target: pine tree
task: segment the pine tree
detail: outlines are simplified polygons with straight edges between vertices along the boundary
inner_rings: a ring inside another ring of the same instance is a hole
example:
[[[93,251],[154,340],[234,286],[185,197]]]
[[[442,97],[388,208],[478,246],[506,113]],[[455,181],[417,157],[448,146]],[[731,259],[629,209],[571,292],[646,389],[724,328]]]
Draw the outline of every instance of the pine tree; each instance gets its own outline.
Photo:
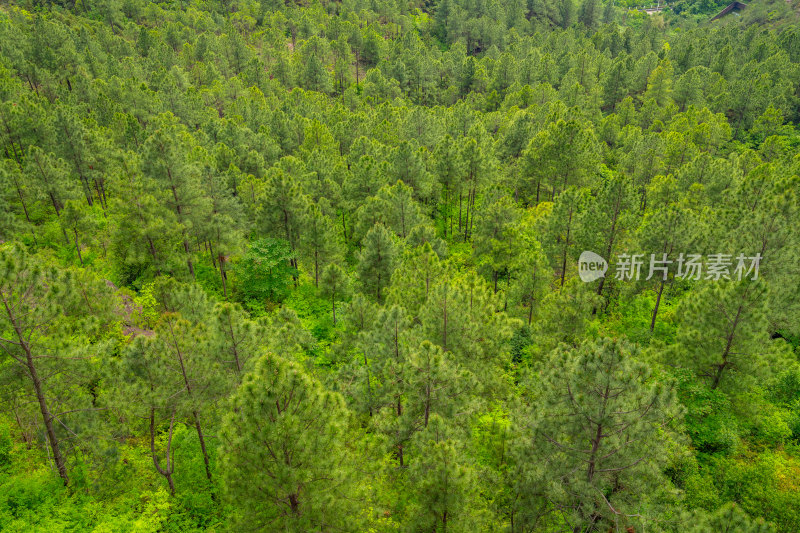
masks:
[[[316,204],[310,203],[304,212],[301,222],[304,230],[299,241],[299,255],[310,267],[313,274],[315,286],[319,286],[320,276],[327,266],[341,255],[341,248],[338,241],[338,236],[333,226],[333,222],[328,217],[324,215]]]
[[[391,284],[387,298],[387,303],[401,305],[413,316],[417,316],[420,310],[427,300],[432,290],[447,273],[447,265],[434,250],[429,242],[406,252],[402,260],[393,274]]]
[[[198,221],[206,220],[210,206],[202,194],[202,190],[199,184],[199,170],[194,162],[185,156],[192,148],[192,140],[178,124],[174,116],[168,114],[161,117],[159,126],[145,142],[142,163],[142,170],[158,188],[158,199],[174,213],[183,236],[182,242],[189,274],[194,278],[195,274],[192,250],[190,244],[190,236]]]
[[[34,146],[29,149],[26,160],[25,173],[28,181],[44,203],[51,205],[56,217],[60,217],[66,201],[75,196],[75,184],[69,180],[68,172],[64,161]],[[70,242],[64,230],[64,236],[66,243]]]
[[[585,211],[579,217],[579,228],[576,240],[582,250],[592,251],[600,255],[607,261],[612,261],[627,235],[632,230],[635,223],[633,212],[636,206],[636,200],[630,179],[621,174],[611,174],[604,177],[596,196]],[[602,295],[607,280],[612,274],[608,271],[605,276],[601,277],[597,285],[597,294]]]
[[[263,188],[257,196],[256,213],[258,227],[268,235],[274,238],[284,239],[289,244],[292,254],[291,263],[292,267],[297,268],[296,258],[294,257],[300,242],[303,215],[309,200],[303,193],[298,183],[278,167],[274,167],[269,170]]]
[[[73,200],[68,200],[64,206],[62,213],[61,222],[63,229],[71,236],[80,264],[83,265],[83,261],[81,241],[81,233],[85,236],[93,229],[89,213],[84,209],[85,206]]]
[[[529,199],[535,198],[535,204],[544,199],[544,194],[549,185],[551,201],[558,194],[571,186],[581,187],[588,183],[597,171],[599,157],[596,138],[592,130],[574,120],[567,121],[559,120],[549,124],[547,128],[539,132],[530,142],[523,156],[523,168],[526,176],[532,179],[523,188]]]
[[[390,440],[392,452],[401,467],[405,465],[405,448],[409,439],[418,428],[418,410],[411,417],[407,413],[407,404],[409,352],[418,340],[412,329],[412,324],[409,316],[400,306],[394,305],[382,310],[375,319],[372,330],[362,335],[359,343],[363,356],[364,367],[366,371],[364,391],[367,395],[367,404],[371,417],[376,409],[382,409],[384,417],[379,423],[379,428]],[[371,383],[373,374],[377,378],[375,386]]]
[[[453,235],[454,205],[455,199],[463,194],[461,190],[462,185],[461,180],[464,174],[458,146],[450,135],[446,135],[437,145],[433,155],[433,166],[435,174],[438,180],[438,184],[443,196],[442,204],[445,232],[445,237],[448,232]]]
[[[480,523],[475,521],[479,515],[473,493],[478,482],[475,471],[467,465],[458,439],[448,435],[453,431],[447,429],[443,418],[433,414],[430,425],[415,438],[416,456],[409,469],[409,477],[413,487],[414,503],[411,509],[410,525],[418,530],[431,531],[461,531],[482,529]]]
[[[144,420],[146,425],[151,458],[155,469],[167,482],[171,495],[175,495],[176,490],[173,475],[175,471],[173,440],[175,428],[180,419],[184,404],[175,398],[185,399],[181,394],[185,386],[180,375],[171,368],[171,361],[163,355],[165,347],[159,337],[138,336],[123,351],[121,357],[110,362],[109,375],[110,389],[109,402],[117,411],[125,415],[132,424],[139,420]],[[157,450],[157,443],[163,442],[159,437],[162,431],[166,431],[163,453],[159,454]],[[139,429],[134,426],[131,430]]]
[[[766,324],[766,289],[762,281],[747,279],[740,281],[721,281],[709,282],[690,294],[680,307],[680,326],[675,350],[678,360],[695,371],[714,389],[720,386],[725,378],[735,372],[749,374],[756,372],[753,362],[767,355],[770,348]]]
[[[88,384],[96,377],[89,362],[91,355],[102,350],[102,345],[97,344],[96,328],[103,326],[104,304],[111,298],[96,286],[84,287],[75,274],[49,266],[43,257],[31,255],[21,244],[11,244],[0,247],[0,333],[0,348],[7,359],[2,372],[4,381],[23,381],[13,386],[26,391],[28,402],[38,406],[44,431],[44,438],[58,473],[66,486],[69,482],[65,444],[79,445],[72,440],[77,436],[72,426],[72,419],[76,414],[91,411],[93,406]]]
[[[559,194],[545,223],[545,234],[543,238],[543,243],[551,259],[553,270],[560,275],[560,287],[564,286],[569,265],[568,260],[573,258],[578,235],[580,231],[581,214],[585,211],[589,196],[586,189],[569,188]]]
[[[175,214],[157,199],[158,193],[152,181],[140,174],[136,168],[136,160],[125,161],[125,172],[117,183],[120,196],[113,197],[110,203],[111,218],[118,222],[112,226],[112,250],[125,275],[126,281],[135,279],[151,269],[155,275],[171,271],[174,257],[173,243],[181,237],[181,227],[177,222]]]
[[[230,174],[235,174],[235,170],[228,168],[229,172],[225,174],[217,172],[207,156],[202,158],[201,182],[203,186],[203,192],[210,207],[210,211],[207,218],[198,221],[197,233],[207,250],[213,266],[218,270],[223,292],[223,297],[227,298],[228,288],[228,278],[226,265],[230,262],[230,257],[240,250],[243,246],[243,235],[248,227],[238,198],[233,195],[236,190],[235,183],[229,183]]]
[[[508,354],[507,347],[515,326],[520,324],[502,312],[502,302],[487,283],[473,271],[463,276],[452,277],[444,276],[432,288],[425,304],[419,312],[422,337],[439,346],[446,352],[451,352],[456,360],[474,375],[481,376],[480,389],[487,399],[496,394],[503,394],[506,385],[502,376],[502,367]]]
[[[434,179],[428,171],[426,163],[427,151],[414,143],[403,141],[393,150],[389,160],[390,167],[394,177],[410,188],[416,198],[421,200],[431,198],[434,194]]]
[[[468,393],[474,389],[472,376],[461,368],[450,355],[446,354],[440,346],[424,340],[414,349],[409,352],[405,367],[406,399],[408,406],[404,415],[407,424],[414,428],[427,428],[431,417],[434,413],[444,418],[451,420],[459,414],[459,408],[466,404]]]
[[[236,304],[224,302],[216,305],[213,310],[213,318],[210,323],[212,351],[217,360],[234,378],[234,382],[237,386],[241,381],[245,373],[251,369],[255,360],[262,349],[262,338],[265,333],[263,327],[249,319],[243,309]]]
[[[334,529],[349,531],[358,531],[359,517],[351,508],[352,489],[349,454],[345,446],[348,428],[348,413],[340,396],[324,389],[320,383],[306,375],[301,367],[268,353],[256,363],[254,371],[248,374],[233,398],[233,408],[225,418],[222,432],[221,459],[228,500],[233,508],[235,523],[267,529],[294,532]]]
[[[594,29],[598,22],[600,13],[597,0],[584,0],[579,8],[578,21],[589,29]]]
[[[498,281],[501,275],[509,278],[511,268],[518,251],[518,244],[517,225],[520,215],[519,211],[510,199],[504,196],[484,207],[478,215],[473,250],[477,263],[486,266],[491,273],[494,290],[496,294],[498,290]]]
[[[330,74],[325,67],[325,57],[327,54],[327,49],[326,42],[316,36],[312,36],[303,46],[300,54],[303,59],[301,66],[301,72],[300,81],[302,86],[307,89],[324,93],[330,93],[333,89],[333,81]]]
[[[323,295],[330,298],[331,304],[333,324],[336,325],[336,306],[337,298],[340,300],[346,296],[349,290],[349,278],[346,271],[341,267],[335,263],[331,263],[323,270],[320,282]]]
[[[643,219],[637,231],[636,239],[639,249],[645,258],[659,261],[659,263],[648,262],[647,275],[642,275],[642,283],[654,290],[656,298],[651,316],[650,331],[654,331],[656,321],[665,287],[672,283],[677,272],[675,267],[666,271],[653,269],[650,273],[650,265],[667,267],[679,261],[682,256],[687,259],[697,241],[697,235],[702,234],[700,222],[691,210],[677,200],[677,193],[675,180],[671,175],[667,177],[660,176],[652,182],[648,189],[648,196],[654,204]]]
[[[364,237],[363,248],[358,258],[359,262],[357,268],[360,280],[366,292],[373,293],[379,302],[383,301],[383,290],[389,285],[390,279],[397,262],[397,247],[391,234],[382,224],[375,224]]]
[[[211,409],[211,405],[222,395],[220,375],[217,366],[208,352],[207,330],[200,325],[193,326],[176,313],[165,313],[156,329],[156,334],[162,342],[163,357],[169,358],[170,362],[166,364],[177,370],[183,384],[182,396],[185,396],[185,412],[180,414],[187,417],[196,430],[205,466],[207,479],[212,482],[212,471],[203,426],[203,418]]]
[[[650,382],[650,368],[637,361],[638,350],[627,342],[605,340],[586,342],[576,349],[562,347],[552,353],[541,373],[541,386],[530,400],[531,416],[520,421],[518,438],[513,447],[516,469],[516,495],[515,523],[533,525],[547,513],[554,512],[561,515],[572,531],[606,531],[611,528],[635,527],[662,514],[667,504],[665,481],[662,471],[670,445],[667,435],[671,424],[679,412],[674,393],[664,382]]]
[[[509,297],[523,308],[527,308],[526,319],[528,326],[532,323],[535,311],[542,302],[551,287],[553,276],[546,257],[540,244],[532,235],[523,233],[523,251],[516,256],[512,265],[513,275],[509,292]]]

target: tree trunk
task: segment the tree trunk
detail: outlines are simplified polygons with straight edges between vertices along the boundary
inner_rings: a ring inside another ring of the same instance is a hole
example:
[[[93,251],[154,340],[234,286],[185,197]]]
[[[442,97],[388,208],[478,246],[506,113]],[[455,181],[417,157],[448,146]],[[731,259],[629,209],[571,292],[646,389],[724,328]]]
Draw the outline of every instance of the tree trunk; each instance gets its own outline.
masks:
[[[289,497],[290,507],[293,515],[299,516],[300,515],[299,504],[299,500],[297,494],[290,494]]]
[[[196,409],[192,413],[195,421],[195,425],[198,435],[205,464],[207,477],[211,481],[212,477],[208,455],[205,444],[202,429]],[[187,375],[182,355],[176,338],[174,332],[172,323],[170,323],[170,329],[177,356],[187,393],[191,398],[192,394],[192,390],[190,382]]]
[[[657,292],[657,298],[654,307],[650,327],[650,332],[653,333],[661,298],[662,297],[663,289],[666,281],[662,279],[660,283],[659,288]]]
[[[369,366],[367,356],[365,351],[364,354],[364,362],[366,371],[367,383],[367,387],[369,407],[369,412],[370,416],[373,416],[372,403],[371,379],[369,370]]]
[[[445,283],[445,292],[443,306],[443,341],[442,343],[443,351],[447,351],[447,330],[448,326],[447,309],[447,292],[448,288]]]
[[[314,261],[315,283],[315,287],[319,288],[319,261],[318,254],[319,254],[318,250],[314,250]]]
[[[37,371],[31,349],[29,344],[18,324],[12,310],[9,306],[5,297],[3,297],[3,302],[8,316],[19,342],[25,353],[25,365],[32,382],[37,399],[52,453],[59,475],[67,486],[69,482],[65,461],[61,452],[60,443],[54,429],[52,416],[46,401],[43,385]]]
[[[187,255],[187,265],[190,275],[195,279],[195,274],[191,257],[190,247],[189,249],[188,240],[184,239],[183,243],[185,251]]]
[[[227,300],[227,291],[226,276],[224,268],[224,256],[220,255],[218,258],[220,275],[223,291],[223,298]]]
[[[81,254],[77,229],[73,227],[75,239],[75,246],[77,254],[78,255],[80,264],[83,265],[83,262]]]
[[[212,482],[212,476],[209,459],[202,429],[197,412],[193,411],[193,416],[195,421],[195,425],[204,459],[206,474],[209,482]]]
[[[719,365],[717,365],[717,370],[715,374],[711,389],[713,390],[717,388],[721,380],[724,370],[729,366],[730,362],[728,359],[735,335],[735,332],[739,322],[743,306],[744,305],[740,305],[737,310],[737,313],[731,326],[731,330],[727,337],[725,350],[722,355],[723,362]]]
[[[166,478],[170,489],[171,496],[175,496],[175,489],[174,482],[172,478],[172,474],[174,469],[174,464],[171,459],[171,445],[173,433],[175,412],[173,410],[170,422],[170,427],[167,444],[166,457],[166,467],[162,468],[155,450],[155,408],[150,408],[150,443],[152,460],[157,471]]]

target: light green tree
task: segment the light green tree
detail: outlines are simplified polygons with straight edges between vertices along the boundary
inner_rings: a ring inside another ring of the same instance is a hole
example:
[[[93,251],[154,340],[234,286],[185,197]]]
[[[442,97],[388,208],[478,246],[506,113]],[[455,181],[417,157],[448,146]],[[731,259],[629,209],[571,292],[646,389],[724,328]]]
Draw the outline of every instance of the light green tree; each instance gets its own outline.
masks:
[[[335,326],[337,321],[336,314],[336,302],[346,297],[350,288],[350,279],[347,273],[342,267],[335,263],[330,263],[324,269],[320,280],[323,296],[330,297],[333,323]]]
[[[383,291],[389,284],[393,272],[396,266],[398,251],[393,237],[383,224],[375,224],[367,233],[364,239],[362,250],[358,257],[357,273],[366,293],[373,293],[379,302],[383,301]]]
[[[661,517],[669,501],[669,484],[662,472],[671,444],[669,431],[680,412],[673,392],[664,381],[652,381],[650,368],[638,361],[638,348],[624,341],[602,339],[597,341],[587,341],[575,349],[563,346],[554,351],[541,370],[540,382],[534,386],[534,395],[526,400],[531,412],[518,421],[518,438],[513,447],[516,485],[515,522],[521,528],[533,526],[553,512],[564,528],[573,531],[605,531],[616,528],[635,527]]]
[[[345,445],[348,433],[348,412],[341,397],[324,389],[320,383],[310,377],[297,365],[268,353],[260,358],[233,397],[233,409],[226,415],[221,435],[221,451],[222,471],[235,523],[251,528],[295,532],[336,529],[346,531],[358,531],[360,518],[352,505],[354,493],[351,453]]]

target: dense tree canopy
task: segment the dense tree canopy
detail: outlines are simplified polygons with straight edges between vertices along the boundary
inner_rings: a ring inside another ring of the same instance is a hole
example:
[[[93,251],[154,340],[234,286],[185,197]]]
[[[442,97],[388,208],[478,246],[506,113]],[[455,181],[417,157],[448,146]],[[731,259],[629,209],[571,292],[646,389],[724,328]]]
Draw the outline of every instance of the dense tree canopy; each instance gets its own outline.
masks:
[[[689,531],[794,532],[800,530],[800,273],[800,197],[800,35],[796,2],[757,0],[738,15],[710,21],[721,5],[708,0],[683,0],[647,15],[638,0],[254,1],[20,1],[0,7],[0,531],[233,531],[528,532]]]

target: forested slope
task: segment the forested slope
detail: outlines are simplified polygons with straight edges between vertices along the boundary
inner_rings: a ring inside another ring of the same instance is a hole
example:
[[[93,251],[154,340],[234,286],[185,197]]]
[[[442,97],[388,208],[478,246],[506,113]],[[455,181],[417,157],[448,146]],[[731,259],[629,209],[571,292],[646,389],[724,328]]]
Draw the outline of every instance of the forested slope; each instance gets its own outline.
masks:
[[[0,531],[557,531],[792,532],[800,530],[799,208],[800,28],[791,18],[766,26],[753,19],[711,24],[668,15],[639,16],[596,1],[283,2],[110,0],[0,4]],[[607,260],[605,277],[578,266],[584,250],[597,267]]]

